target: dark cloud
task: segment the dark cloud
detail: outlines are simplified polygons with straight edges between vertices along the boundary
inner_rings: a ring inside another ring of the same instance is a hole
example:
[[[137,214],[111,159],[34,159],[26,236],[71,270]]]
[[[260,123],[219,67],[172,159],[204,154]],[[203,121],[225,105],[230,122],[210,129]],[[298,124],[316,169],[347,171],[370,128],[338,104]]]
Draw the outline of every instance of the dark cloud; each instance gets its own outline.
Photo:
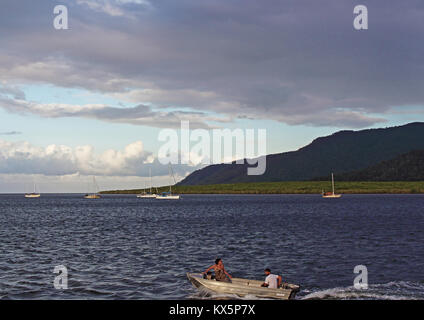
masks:
[[[150,107],[145,105],[140,105],[133,107],[113,107],[105,105],[94,104],[80,105],[61,104],[59,103],[47,104],[31,102],[21,99],[14,99],[0,93],[0,107],[10,113],[14,113],[24,115],[34,115],[49,118],[85,118],[115,123],[123,123],[135,125],[142,125],[153,126],[161,128],[180,128],[182,121],[189,121],[191,128],[211,128],[205,121],[213,121],[219,123],[226,122],[230,120],[213,116],[209,116],[202,112],[190,111],[176,111],[154,110]]]
[[[209,111],[230,118],[272,119],[294,125],[301,124],[358,128],[385,121],[386,115],[395,107],[424,105],[424,61],[423,57],[424,3],[418,0],[406,1],[384,0],[362,1],[369,9],[369,31],[356,31],[353,27],[353,9],[359,2],[351,0],[343,1],[322,0],[318,1],[276,1],[233,0],[229,1],[167,0],[151,1],[149,5],[118,0],[98,1],[96,7],[90,6],[88,1],[68,1],[71,30],[55,31],[52,25],[52,10],[57,1],[8,1],[1,2],[0,21],[1,48],[0,53],[0,80],[16,83],[43,82],[65,87],[78,87],[114,95],[141,105],[151,103],[159,108],[171,107],[191,113],[194,108],[207,123]],[[106,122],[116,116],[119,122],[119,112],[113,108],[103,110]],[[118,10],[121,14],[114,15],[106,8]],[[161,121],[152,116],[148,121]]]

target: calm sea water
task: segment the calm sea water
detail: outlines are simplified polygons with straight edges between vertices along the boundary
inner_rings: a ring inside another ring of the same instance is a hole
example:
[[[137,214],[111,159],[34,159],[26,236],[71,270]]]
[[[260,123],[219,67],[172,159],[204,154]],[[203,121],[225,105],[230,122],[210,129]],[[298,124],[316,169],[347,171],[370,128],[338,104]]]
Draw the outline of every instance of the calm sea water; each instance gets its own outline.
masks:
[[[282,274],[285,280],[302,286],[298,299],[424,299],[424,195],[346,195],[340,199],[324,199],[316,195],[186,195],[179,201],[166,201],[138,199],[133,196],[105,196],[99,200],[88,200],[79,195],[44,195],[39,199],[26,199],[21,195],[0,195],[0,299],[200,299],[205,298],[187,281],[186,272],[202,271],[212,264],[216,257],[222,257],[226,268],[233,276],[259,279],[263,279],[263,269],[268,266],[275,273]],[[364,265],[368,268],[369,290],[358,291],[352,287],[355,276],[353,270],[356,265]],[[69,270],[68,290],[55,290],[53,268],[58,265],[65,265]]]

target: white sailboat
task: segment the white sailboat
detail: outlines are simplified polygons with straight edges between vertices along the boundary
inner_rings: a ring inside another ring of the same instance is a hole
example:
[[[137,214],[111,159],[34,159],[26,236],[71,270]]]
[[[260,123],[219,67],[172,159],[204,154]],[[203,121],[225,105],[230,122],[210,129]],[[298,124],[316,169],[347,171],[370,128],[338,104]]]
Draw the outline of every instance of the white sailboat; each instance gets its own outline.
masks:
[[[156,198],[158,194],[152,193],[152,184],[151,169],[149,169],[150,181],[150,192],[148,193],[146,193],[145,188],[143,193],[137,195],[137,198],[145,198],[149,199]]]
[[[34,191],[31,193],[27,193],[25,194],[25,198],[39,198],[41,196],[40,193],[39,194],[36,190],[36,185],[34,181]]]
[[[95,177],[93,175],[93,183],[94,189],[94,193],[89,193],[84,196],[85,199],[98,199],[102,197],[98,194],[98,192],[99,188],[96,181]]]
[[[180,199],[180,195],[178,195],[172,194],[172,184],[170,184],[169,187],[169,192],[163,192],[159,195],[156,196],[156,199],[165,200],[175,200]],[[169,165],[169,169],[170,177],[172,173],[172,177],[174,181],[174,184],[176,184],[176,182],[170,163]]]
[[[335,194],[335,188],[334,179],[334,175],[332,172],[332,192],[322,192],[322,197],[325,198],[339,198],[343,195],[339,194]]]

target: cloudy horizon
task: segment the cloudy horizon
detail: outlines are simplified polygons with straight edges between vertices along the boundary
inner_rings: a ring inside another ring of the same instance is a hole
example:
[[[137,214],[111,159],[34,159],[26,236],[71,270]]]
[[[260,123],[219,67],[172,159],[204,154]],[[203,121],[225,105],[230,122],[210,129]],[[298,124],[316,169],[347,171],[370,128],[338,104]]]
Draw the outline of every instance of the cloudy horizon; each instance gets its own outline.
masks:
[[[85,181],[95,174],[103,190],[144,187],[151,168],[156,186],[169,184],[168,168],[160,164],[157,157],[159,147],[158,134],[164,128],[178,129],[182,121],[189,121],[191,129],[234,128],[267,130],[267,153],[277,153],[295,150],[309,143],[315,138],[341,130],[386,127],[424,120],[424,60],[423,56],[424,3],[416,0],[407,1],[306,1],[209,0],[200,2],[195,0],[82,0],[58,1],[5,0],[0,3],[0,114],[2,119],[0,131],[0,192],[25,192],[24,187],[36,180],[43,192],[85,192]],[[369,29],[358,31],[353,28],[353,8],[359,4],[367,5],[369,14]],[[60,4],[68,8],[69,30],[56,30],[53,25],[55,6]],[[178,181],[199,167],[198,163],[175,167]]]

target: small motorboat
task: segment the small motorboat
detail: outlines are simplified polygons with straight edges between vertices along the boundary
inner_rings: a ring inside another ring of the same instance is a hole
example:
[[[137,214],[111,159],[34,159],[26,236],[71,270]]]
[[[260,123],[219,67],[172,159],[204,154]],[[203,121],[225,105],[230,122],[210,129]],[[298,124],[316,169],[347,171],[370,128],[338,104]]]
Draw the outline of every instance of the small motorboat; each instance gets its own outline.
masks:
[[[209,290],[217,293],[226,294],[234,294],[242,297],[247,295],[251,295],[259,298],[282,299],[284,300],[293,299],[300,288],[298,285],[283,283],[279,288],[275,289],[264,287],[262,287],[263,281],[238,278],[231,278],[232,282],[217,281],[213,279],[204,278],[204,275],[200,273],[186,273],[189,280],[196,288]]]

